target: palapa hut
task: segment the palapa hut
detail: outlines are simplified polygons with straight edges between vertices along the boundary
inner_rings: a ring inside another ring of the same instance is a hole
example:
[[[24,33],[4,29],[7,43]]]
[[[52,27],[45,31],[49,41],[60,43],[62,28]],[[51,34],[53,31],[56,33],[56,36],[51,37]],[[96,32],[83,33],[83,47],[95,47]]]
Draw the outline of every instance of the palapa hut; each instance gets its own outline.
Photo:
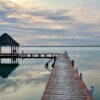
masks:
[[[11,54],[18,53],[18,51],[19,43],[17,42],[11,37],[6,33],[5,33],[1,35],[0,38],[0,54],[1,52],[1,47],[11,46],[9,47],[11,47]]]

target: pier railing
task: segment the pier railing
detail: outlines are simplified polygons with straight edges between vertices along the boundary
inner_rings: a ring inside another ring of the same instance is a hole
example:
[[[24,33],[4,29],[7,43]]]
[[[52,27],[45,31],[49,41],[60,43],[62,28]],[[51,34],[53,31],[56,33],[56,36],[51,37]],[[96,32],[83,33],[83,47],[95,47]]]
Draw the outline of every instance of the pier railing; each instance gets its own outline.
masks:
[[[0,58],[53,58],[58,56],[60,54],[58,53],[12,53],[14,54],[10,53],[1,53],[0,56]]]

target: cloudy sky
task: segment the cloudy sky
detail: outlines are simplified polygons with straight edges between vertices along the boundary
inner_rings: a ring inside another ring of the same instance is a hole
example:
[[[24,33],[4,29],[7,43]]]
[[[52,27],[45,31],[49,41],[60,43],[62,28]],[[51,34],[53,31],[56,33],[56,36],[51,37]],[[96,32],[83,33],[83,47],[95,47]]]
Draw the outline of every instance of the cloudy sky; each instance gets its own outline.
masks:
[[[10,35],[22,45],[69,45],[100,45],[100,19],[100,0],[0,0],[0,35],[3,33],[9,33],[9,35]]]

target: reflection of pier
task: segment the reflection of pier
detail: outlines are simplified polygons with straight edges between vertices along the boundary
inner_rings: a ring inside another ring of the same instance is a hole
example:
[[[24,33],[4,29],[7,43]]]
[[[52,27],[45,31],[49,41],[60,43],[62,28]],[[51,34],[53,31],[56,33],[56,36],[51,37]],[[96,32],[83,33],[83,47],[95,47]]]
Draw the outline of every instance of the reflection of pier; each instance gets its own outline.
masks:
[[[7,78],[12,72],[13,71],[17,68],[15,67],[18,67],[19,64],[0,64],[0,76],[3,78]]]

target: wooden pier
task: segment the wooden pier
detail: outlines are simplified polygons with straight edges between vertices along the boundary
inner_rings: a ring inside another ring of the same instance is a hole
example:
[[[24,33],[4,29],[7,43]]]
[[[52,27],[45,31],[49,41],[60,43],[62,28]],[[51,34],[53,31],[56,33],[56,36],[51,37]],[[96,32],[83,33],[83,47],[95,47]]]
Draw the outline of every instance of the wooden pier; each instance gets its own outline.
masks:
[[[72,62],[67,55],[66,57],[65,54],[62,54],[57,57],[55,65],[53,69],[49,78],[49,80],[46,87],[43,95],[41,99],[42,100],[93,100],[93,98],[83,81],[83,79],[82,81],[79,75],[75,69],[72,65],[74,64]]]
[[[58,56],[58,53],[1,53],[0,56],[0,58],[23,58],[21,59],[28,58],[53,58]]]

